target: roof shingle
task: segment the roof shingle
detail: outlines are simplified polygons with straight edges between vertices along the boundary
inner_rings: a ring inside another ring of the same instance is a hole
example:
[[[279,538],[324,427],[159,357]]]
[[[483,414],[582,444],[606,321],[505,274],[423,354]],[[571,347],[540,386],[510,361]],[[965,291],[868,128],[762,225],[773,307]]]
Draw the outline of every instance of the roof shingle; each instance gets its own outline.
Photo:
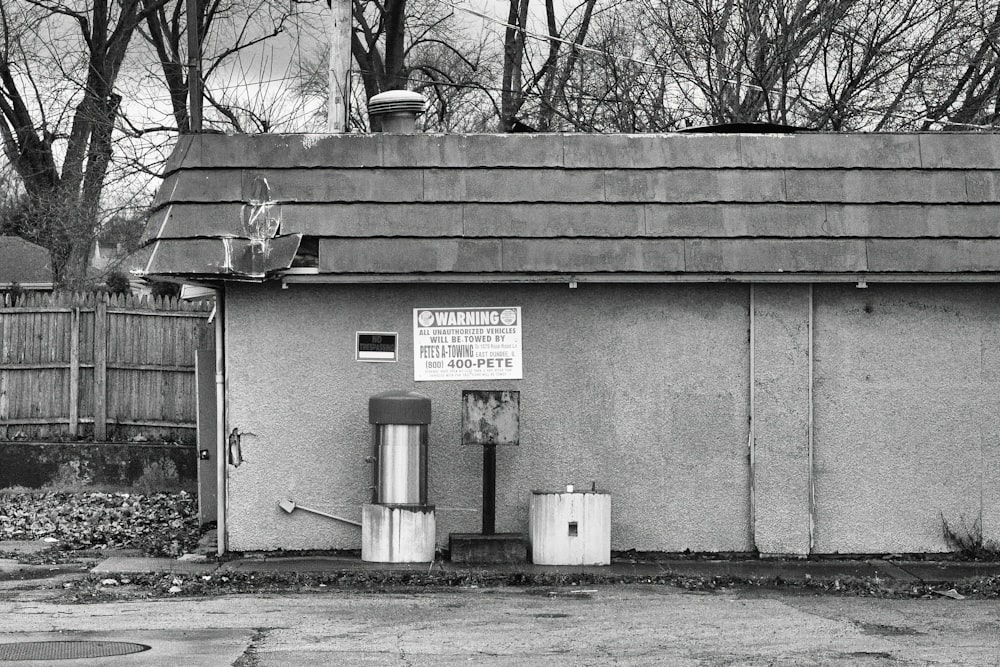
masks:
[[[875,274],[905,274],[914,280],[959,274],[1000,281],[1000,136],[991,134],[805,134],[787,135],[328,135],[192,136],[181,138],[170,160],[148,241],[170,249],[153,255],[148,272],[183,276],[264,278],[287,268],[271,261],[267,275],[240,275],[240,266],[223,266],[217,247],[224,238],[248,239],[246,219],[263,180],[271,199],[267,215],[277,216],[285,250],[302,235],[319,238],[318,272],[348,278],[395,281],[453,274],[464,280],[481,273],[488,280],[532,280],[583,274],[693,279],[755,280],[769,274],[798,274],[814,281],[854,279]]]

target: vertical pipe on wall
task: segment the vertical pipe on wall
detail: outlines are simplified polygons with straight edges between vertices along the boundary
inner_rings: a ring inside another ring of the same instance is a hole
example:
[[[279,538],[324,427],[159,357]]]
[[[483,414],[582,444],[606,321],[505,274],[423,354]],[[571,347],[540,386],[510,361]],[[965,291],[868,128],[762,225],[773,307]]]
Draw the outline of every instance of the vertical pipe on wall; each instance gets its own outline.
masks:
[[[216,292],[215,317],[215,373],[216,395],[216,432],[217,440],[216,463],[217,485],[216,493],[217,515],[217,552],[221,557],[227,550],[227,507],[226,502],[227,440],[225,414],[224,298],[224,287],[220,287]]]
[[[755,293],[754,286],[752,282],[749,286],[749,409],[748,442],[749,476],[749,537],[752,550],[756,550],[756,531],[755,462]]]
[[[809,553],[813,554],[815,545],[815,487],[814,464],[814,399],[813,392],[814,370],[814,285],[810,282],[808,296],[808,400],[807,434],[808,446],[808,503],[809,525]]]

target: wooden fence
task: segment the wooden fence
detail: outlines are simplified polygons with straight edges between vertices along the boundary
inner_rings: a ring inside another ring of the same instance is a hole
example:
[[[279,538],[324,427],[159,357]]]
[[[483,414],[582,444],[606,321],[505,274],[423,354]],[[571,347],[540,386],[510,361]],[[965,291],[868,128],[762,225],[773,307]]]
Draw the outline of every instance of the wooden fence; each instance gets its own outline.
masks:
[[[54,294],[27,294],[12,304],[9,295],[0,300],[0,440],[46,441],[59,440],[194,442],[196,433],[195,350],[213,347],[213,332],[208,320],[212,304],[186,302],[171,298],[142,298],[86,293],[58,293]]]

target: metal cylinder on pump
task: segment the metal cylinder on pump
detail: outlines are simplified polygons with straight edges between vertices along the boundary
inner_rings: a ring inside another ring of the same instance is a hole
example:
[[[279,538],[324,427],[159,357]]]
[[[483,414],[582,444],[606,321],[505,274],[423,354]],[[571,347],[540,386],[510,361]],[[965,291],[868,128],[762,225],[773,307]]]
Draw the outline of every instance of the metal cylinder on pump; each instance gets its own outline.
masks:
[[[374,425],[373,432],[374,485],[373,502],[379,504],[402,504],[425,505],[427,501],[427,431],[431,416],[431,401],[417,392],[389,391],[369,398],[369,421]]]
[[[369,398],[369,421],[373,426],[372,461],[374,465],[372,502],[363,506],[362,519],[362,560],[378,562],[425,562],[434,560],[436,541],[434,507],[427,504],[427,470],[428,426],[431,420],[431,400],[418,393],[398,390],[378,394]]]

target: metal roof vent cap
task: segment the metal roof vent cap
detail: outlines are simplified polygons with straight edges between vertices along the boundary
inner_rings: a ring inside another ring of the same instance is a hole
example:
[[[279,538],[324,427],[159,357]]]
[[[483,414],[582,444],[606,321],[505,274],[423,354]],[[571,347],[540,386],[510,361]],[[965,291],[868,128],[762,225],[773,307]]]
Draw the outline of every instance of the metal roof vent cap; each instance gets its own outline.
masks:
[[[368,105],[369,116],[373,119],[379,118],[381,123],[381,131],[387,133],[398,133],[407,134],[416,132],[416,120],[418,115],[424,113],[427,102],[423,95],[415,92],[403,90],[392,90],[375,95],[370,99]]]

